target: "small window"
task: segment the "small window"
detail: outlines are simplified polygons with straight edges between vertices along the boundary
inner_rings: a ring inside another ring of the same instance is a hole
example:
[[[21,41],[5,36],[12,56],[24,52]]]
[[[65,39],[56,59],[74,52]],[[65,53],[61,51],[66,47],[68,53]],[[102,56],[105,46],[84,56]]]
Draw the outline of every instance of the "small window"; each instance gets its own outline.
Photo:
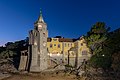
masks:
[[[52,44],[50,44],[50,48],[52,48]]]
[[[56,46],[56,44],[53,45]]]
[[[58,44],[58,48],[60,48],[60,44]]]
[[[57,41],[57,39],[53,39],[53,41]]]
[[[85,49],[83,52],[82,50],[82,55],[87,55],[87,51]]]
[[[69,44],[68,42],[68,46],[69,48]]]
[[[22,53],[22,56],[24,56],[24,53]]]
[[[29,53],[25,52],[25,56],[29,55],[27,54]]]
[[[71,42],[71,46],[72,48],[72,44]]]
[[[81,43],[81,46],[83,46],[83,43]]]
[[[45,33],[43,33],[44,38],[45,37]]]

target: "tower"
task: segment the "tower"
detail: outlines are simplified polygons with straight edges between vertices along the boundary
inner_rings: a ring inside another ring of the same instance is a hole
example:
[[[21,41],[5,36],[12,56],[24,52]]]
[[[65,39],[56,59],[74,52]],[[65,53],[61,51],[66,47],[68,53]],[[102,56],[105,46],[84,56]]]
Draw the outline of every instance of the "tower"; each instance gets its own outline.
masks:
[[[47,54],[47,40],[48,34],[47,25],[44,21],[42,16],[42,12],[40,10],[40,15],[38,19],[34,24],[34,29],[29,32],[29,46],[30,44],[29,48],[29,52],[30,60],[29,58],[30,62],[30,69],[29,67],[30,72],[39,72],[44,70],[47,69],[47,57],[48,59]]]

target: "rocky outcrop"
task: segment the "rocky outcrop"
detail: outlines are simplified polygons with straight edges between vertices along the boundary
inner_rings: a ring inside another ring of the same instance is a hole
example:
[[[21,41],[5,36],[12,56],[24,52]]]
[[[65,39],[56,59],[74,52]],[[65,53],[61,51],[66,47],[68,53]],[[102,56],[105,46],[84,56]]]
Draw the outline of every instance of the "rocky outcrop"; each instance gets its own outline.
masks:
[[[17,69],[14,67],[12,59],[1,59],[0,62],[0,72],[5,73],[9,72],[13,73],[17,72]]]

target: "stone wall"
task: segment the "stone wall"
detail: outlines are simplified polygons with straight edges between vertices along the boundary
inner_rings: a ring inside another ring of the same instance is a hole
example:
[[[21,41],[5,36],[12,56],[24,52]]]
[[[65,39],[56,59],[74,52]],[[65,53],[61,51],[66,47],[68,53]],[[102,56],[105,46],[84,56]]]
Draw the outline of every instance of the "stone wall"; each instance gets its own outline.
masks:
[[[25,71],[28,63],[27,64],[28,60],[28,54],[27,50],[23,50],[25,51],[21,51],[21,54],[19,67],[18,69],[21,71]]]

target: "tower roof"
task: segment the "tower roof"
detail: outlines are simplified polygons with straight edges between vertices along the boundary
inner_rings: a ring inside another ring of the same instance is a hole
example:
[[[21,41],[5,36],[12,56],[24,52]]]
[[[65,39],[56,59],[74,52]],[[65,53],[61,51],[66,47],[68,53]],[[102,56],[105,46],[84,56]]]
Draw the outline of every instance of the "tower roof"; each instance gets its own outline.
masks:
[[[38,22],[43,22],[44,24],[44,20],[42,16],[42,10],[40,10],[40,15],[38,19]]]

